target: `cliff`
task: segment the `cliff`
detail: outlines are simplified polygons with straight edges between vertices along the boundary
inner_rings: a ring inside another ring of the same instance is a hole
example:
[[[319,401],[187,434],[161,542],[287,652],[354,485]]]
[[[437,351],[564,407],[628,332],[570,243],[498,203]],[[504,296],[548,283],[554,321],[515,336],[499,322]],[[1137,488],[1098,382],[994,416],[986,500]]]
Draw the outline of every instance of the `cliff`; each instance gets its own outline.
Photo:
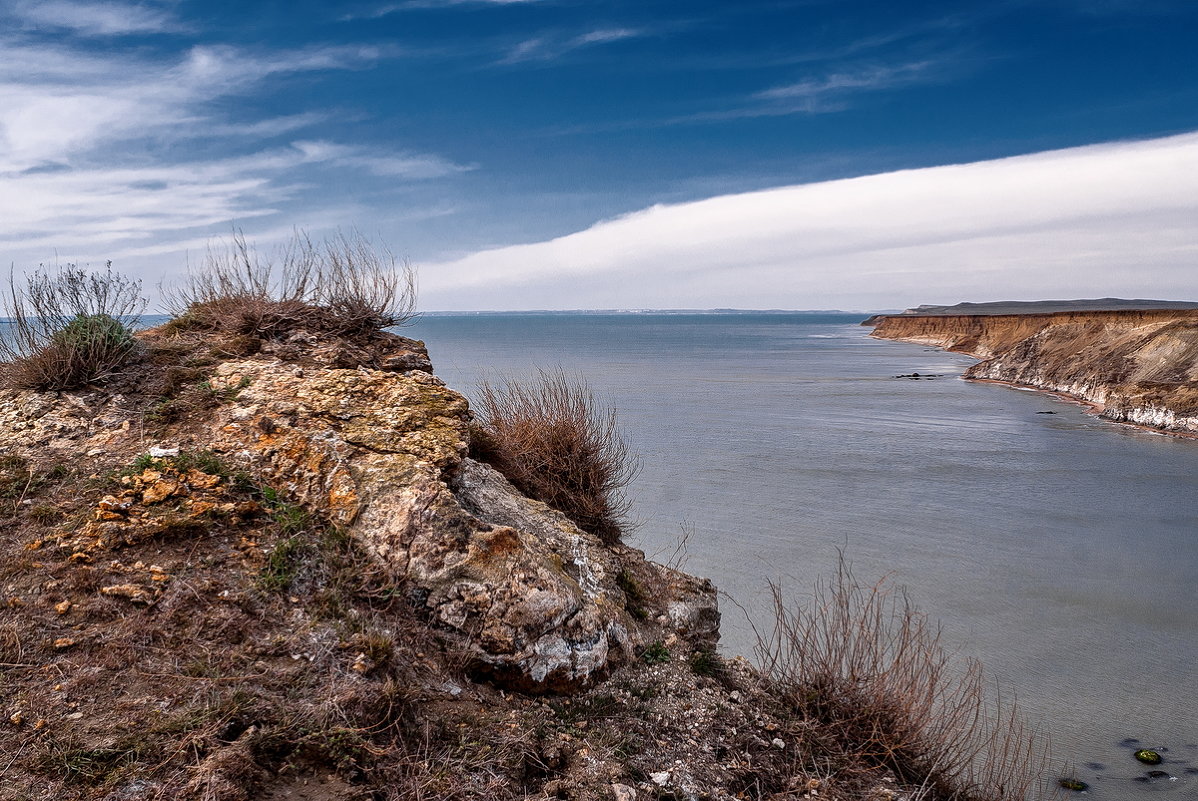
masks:
[[[189,330],[177,322],[139,334],[140,358],[102,386],[63,392],[0,390],[0,693],[5,705],[0,734],[0,799],[284,798],[505,798],[547,792],[555,797],[609,797],[611,783],[665,769],[674,787],[727,784],[733,777],[708,757],[676,709],[683,699],[718,737],[749,724],[727,696],[758,692],[748,667],[715,656],[719,614],[712,584],[647,560],[639,550],[590,535],[557,510],[521,494],[495,469],[471,457],[472,415],[467,400],[435,378],[423,343],[381,332],[348,339],[297,331],[273,340]],[[603,690],[613,721],[578,736],[587,723],[561,700]],[[645,743],[643,765],[615,753],[616,727],[624,743]],[[706,679],[689,668],[695,653],[711,666]],[[323,795],[301,795],[313,783]]]
[[[1061,393],[1095,405],[1104,418],[1179,433],[1198,433],[1198,309],[1142,309],[1007,315],[888,315],[870,319],[875,337],[931,345],[971,355],[982,361],[966,370],[965,378],[995,380]]]

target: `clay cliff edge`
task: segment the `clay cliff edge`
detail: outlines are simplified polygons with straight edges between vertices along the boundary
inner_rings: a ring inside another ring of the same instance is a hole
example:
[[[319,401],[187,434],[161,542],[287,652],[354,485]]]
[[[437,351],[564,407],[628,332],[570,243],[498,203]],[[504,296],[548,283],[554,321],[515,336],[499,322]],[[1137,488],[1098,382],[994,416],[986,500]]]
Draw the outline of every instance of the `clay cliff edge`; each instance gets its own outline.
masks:
[[[918,314],[878,315],[863,323],[874,326],[873,337],[932,345],[983,360],[966,370],[965,378],[998,381],[1061,393],[1093,405],[1103,418],[1178,434],[1198,435],[1198,309],[1146,309],[1025,314]]]

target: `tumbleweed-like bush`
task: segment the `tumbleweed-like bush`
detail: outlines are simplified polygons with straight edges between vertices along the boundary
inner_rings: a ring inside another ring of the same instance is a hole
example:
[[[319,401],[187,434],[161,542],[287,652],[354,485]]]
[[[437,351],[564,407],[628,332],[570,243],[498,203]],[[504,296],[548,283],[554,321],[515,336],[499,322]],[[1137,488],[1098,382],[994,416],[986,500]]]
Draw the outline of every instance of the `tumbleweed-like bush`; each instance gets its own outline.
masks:
[[[619,541],[631,504],[622,491],[636,475],[639,465],[620,432],[614,410],[601,410],[586,382],[570,380],[561,370],[542,370],[528,383],[510,380],[500,384],[482,382],[476,405],[481,422],[473,443],[475,453],[491,463],[521,491],[563,512],[582,528],[610,544]]]
[[[789,607],[777,585],[773,585],[773,629],[758,636],[757,655],[769,688],[794,715],[814,723],[812,738],[820,750],[843,758],[846,764],[874,766],[892,771],[901,783],[922,788],[923,797],[935,801],[1025,801],[1043,787],[1042,778],[1048,764],[1047,750],[1028,727],[1016,705],[988,699],[981,665],[975,660],[956,660],[942,647],[940,629],[912,605],[904,592],[884,580],[874,585],[859,584],[842,555],[835,578],[818,584],[808,605]]]
[[[210,247],[201,268],[191,273],[181,286],[164,290],[170,311],[183,325],[235,335],[277,338],[299,329],[343,336],[362,335],[407,323],[415,316],[416,280],[412,266],[379,249],[359,234],[338,234],[317,244],[304,234],[298,232],[275,260],[262,258],[239,232],[226,245]]]
[[[95,272],[70,264],[52,269],[42,268],[28,276],[23,285],[12,276],[3,306],[10,325],[0,334],[0,360],[8,363],[0,371],[0,383],[15,388],[42,390],[70,389],[101,381],[126,364],[137,347],[132,333],[147,302],[140,296],[141,282],[113,272],[110,261],[102,272]]]

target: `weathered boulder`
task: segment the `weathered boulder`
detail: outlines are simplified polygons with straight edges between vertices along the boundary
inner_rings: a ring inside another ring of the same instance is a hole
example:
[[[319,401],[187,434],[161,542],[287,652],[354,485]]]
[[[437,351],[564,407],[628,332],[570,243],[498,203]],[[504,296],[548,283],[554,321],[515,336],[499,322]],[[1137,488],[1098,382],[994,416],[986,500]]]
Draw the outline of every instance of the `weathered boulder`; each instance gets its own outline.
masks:
[[[218,412],[211,447],[254,460],[290,494],[340,524],[405,581],[411,595],[441,627],[456,634],[470,650],[474,670],[508,687],[529,691],[560,691],[586,685],[631,655],[642,640],[615,578],[626,555],[610,549],[547,505],[525,498],[490,467],[466,458],[470,413],[466,400],[430,374],[417,371],[402,373],[371,369],[302,368],[279,361],[246,360],[219,365],[211,381],[217,390],[239,388],[235,400]],[[714,613],[714,591],[679,600],[677,618],[681,626],[704,627],[690,618],[710,620]]]

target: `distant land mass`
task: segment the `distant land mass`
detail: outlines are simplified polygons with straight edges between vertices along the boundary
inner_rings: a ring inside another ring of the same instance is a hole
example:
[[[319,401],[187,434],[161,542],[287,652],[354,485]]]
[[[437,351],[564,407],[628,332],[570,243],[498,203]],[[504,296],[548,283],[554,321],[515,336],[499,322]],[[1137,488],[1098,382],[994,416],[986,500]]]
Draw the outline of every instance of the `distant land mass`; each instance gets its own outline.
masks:
[[[969,354],[982,361],[968,368],[963,377],[1036,388],[1070,396],[1093,406],[1104,418],[1198,438],[1198,303],[1163,301],[1101,299],[1093,300],[960,304],[953,306],[921,306],[896,315],[876,314],[863,324],[873,326],[872,337],[924,344]]]
[[[913,315],[991,315],[1014,314],[1040,314],[1077,311],[1113,311],[1169,309],[1198,309],[1198,302],[1184,301],[1136,299],[1102,298],[1090,299],[1028,301],[1003,301],[978,303],[964,302],[950,306],[925,304],[901,313]]]
[[[562,310],[506,310],[446,311],[431,311],[421,312],[422,316],[440,317],[445,316],[475,316],[520,314],[521,315],[712,315],[757,315],[780,314],[861,314],[868,313],[860,310],[823,309],[812,310],[772,309],[747,309],[717,308],[715,309],[584,309]]]

